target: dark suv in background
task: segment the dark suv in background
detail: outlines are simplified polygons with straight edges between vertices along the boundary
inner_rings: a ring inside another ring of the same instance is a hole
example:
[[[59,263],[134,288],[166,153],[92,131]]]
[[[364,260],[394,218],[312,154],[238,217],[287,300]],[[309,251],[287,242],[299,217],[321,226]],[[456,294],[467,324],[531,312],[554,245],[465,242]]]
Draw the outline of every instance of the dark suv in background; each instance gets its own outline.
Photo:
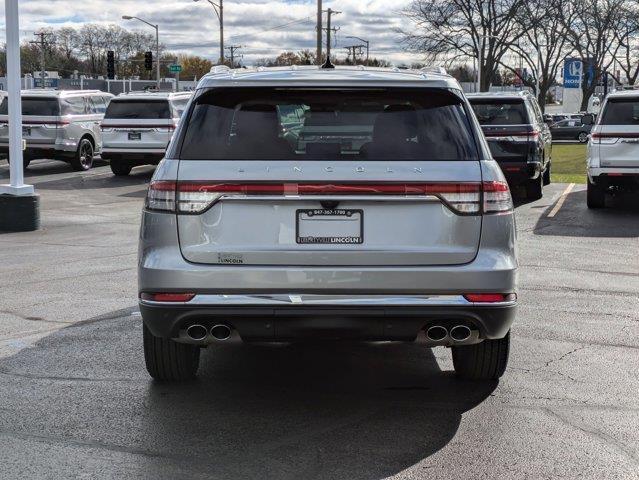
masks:
[[[479,121],[493,157],[498,163],[512,188],[520,186],[526,187],[526,197],[534,201],[543,197],[543,186],[550,184],[551,164],[552,136],[549,128],[544,121],[542,113],[536,99],[528,92],[491,92],[489,93],[471,94],[467,96]]]

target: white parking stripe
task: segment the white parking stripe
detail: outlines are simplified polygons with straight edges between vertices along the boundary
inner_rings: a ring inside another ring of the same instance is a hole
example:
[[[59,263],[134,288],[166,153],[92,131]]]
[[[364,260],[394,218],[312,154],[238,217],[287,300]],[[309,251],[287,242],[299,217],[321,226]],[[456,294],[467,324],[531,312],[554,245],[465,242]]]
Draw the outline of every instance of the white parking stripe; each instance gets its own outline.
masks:
[[[570,183],[566,188],[557,201],[553,208],[547,216],[548,218],[552,218],[556,216],[556,215],[562,207],[568,194],[572,191],[576,184]]]

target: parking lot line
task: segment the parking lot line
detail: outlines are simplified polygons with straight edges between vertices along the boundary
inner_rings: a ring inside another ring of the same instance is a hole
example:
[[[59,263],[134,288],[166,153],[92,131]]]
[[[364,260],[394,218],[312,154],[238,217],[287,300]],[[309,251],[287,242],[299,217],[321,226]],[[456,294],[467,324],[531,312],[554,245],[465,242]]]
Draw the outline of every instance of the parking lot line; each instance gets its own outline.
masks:
[[[552,210],[551,210],[547,216],[548,218],[552,218],[556,216],[556,215],[562,207],[568,194],[572,191],[576,184],[572,183],[571,182],[560,196]]]

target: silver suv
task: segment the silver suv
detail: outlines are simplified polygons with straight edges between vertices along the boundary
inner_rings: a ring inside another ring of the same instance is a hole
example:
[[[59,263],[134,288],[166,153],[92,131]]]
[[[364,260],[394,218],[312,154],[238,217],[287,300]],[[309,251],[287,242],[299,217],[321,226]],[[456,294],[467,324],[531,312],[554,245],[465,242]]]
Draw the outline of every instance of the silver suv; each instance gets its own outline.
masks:
[[[34,158],[47,158],[66,161],[70,163],[75,170],[89,170],[93,164],[94,156],[100,153],[102,146],[100,125],[108,105],[113,95],[97,90],[62,91],[46,90],[26,90],[21,92],[23,138],[26,142],[24,161],[25,169]],[[0,153],[8,154],[8,103],[5,97],[0,104]]]
[[[110,161],[111,168],[114,174],[120,176],[127,176],[134,166],[151,164],[155,165],[163,158],[168,144],[191,97],[192,92],[158,92],[148,93],[140,92],[136,93],[121,94],[111,102],[102,123],[102,130],[104,145],[102,158]]]
[[[426,71],[350,68],[327,69],[313,68],[219,70],[203,78],[151,182],[142,219],[139,253],[139,296],[144,325],[144,349],[148,371],[155,379],[180,380],[195,376],[201,348],[236,337],[246,341],[292,341],[304,339],[350,339],[374,341],[421,341],[426,347],[452,346],[455,371],[464,378],[495,379],[503,374],[508,358],[510,328],[515,316],[517,266],[513,206],[510,192],[501,170],[492,158],[478,123],[457,82],[448,75]]]
[[[588,158],[587,171],[588,175],[587,196],[587,204],[590,209],[604,208],[606,193],[621,190],[639,192],[639,91],[625,91],[610,94],[606,99],[597,122],[591,132],[591,138],[588,145]]]

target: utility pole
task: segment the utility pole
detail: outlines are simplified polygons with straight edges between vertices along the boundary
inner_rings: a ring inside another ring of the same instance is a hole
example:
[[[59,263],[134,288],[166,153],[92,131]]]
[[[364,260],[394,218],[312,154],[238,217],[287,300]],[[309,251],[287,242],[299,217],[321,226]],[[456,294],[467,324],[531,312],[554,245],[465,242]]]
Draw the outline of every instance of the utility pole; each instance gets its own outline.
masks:
[[[366,60],[365,62],[368,67],[369,63],[370,41],[364,39],[359,37],[353,36],[348,36],[344,38],[346,38],[355,39],[360,41],[363,42],[363,45],[358,45],[359,50],[360,48],[360,54],[361,52],[361,48],[365,47],[366,49]]]
[[[323,19],[322,0],[317,0],[317,38],[316,57],[316,61],[317,65],[322,65],[322,51],[323,29]]]
[[[235,62],[234,64],[235,55],[235,51],[240,49],[243,47],[240,45],[231,45],[225,48],[230,51],[230,58],[231,68],[235,68]],[[239,57],[242,58],[242,56]]]
[[[39,37],[39,41],[32,41],[29,43],[38,45],[40,49],[41,57],[41,75],[42,84],[41,88],[46,88],[45,76],[46,74],[46,39],[52,34],[45,32],[34,33],[34,36]]]
[[[326,29],[327,35],[327,46],[326,53],[327,51],[327,56],[325,64],[326,68],[332,68],[330,57],[331,49],[331,32],[335,32],[339,31],[339,28],[331,28],[331,19],[332,15],[340,14],[341,12],[332,10],[330,7],[327,11],[327,25]]]

